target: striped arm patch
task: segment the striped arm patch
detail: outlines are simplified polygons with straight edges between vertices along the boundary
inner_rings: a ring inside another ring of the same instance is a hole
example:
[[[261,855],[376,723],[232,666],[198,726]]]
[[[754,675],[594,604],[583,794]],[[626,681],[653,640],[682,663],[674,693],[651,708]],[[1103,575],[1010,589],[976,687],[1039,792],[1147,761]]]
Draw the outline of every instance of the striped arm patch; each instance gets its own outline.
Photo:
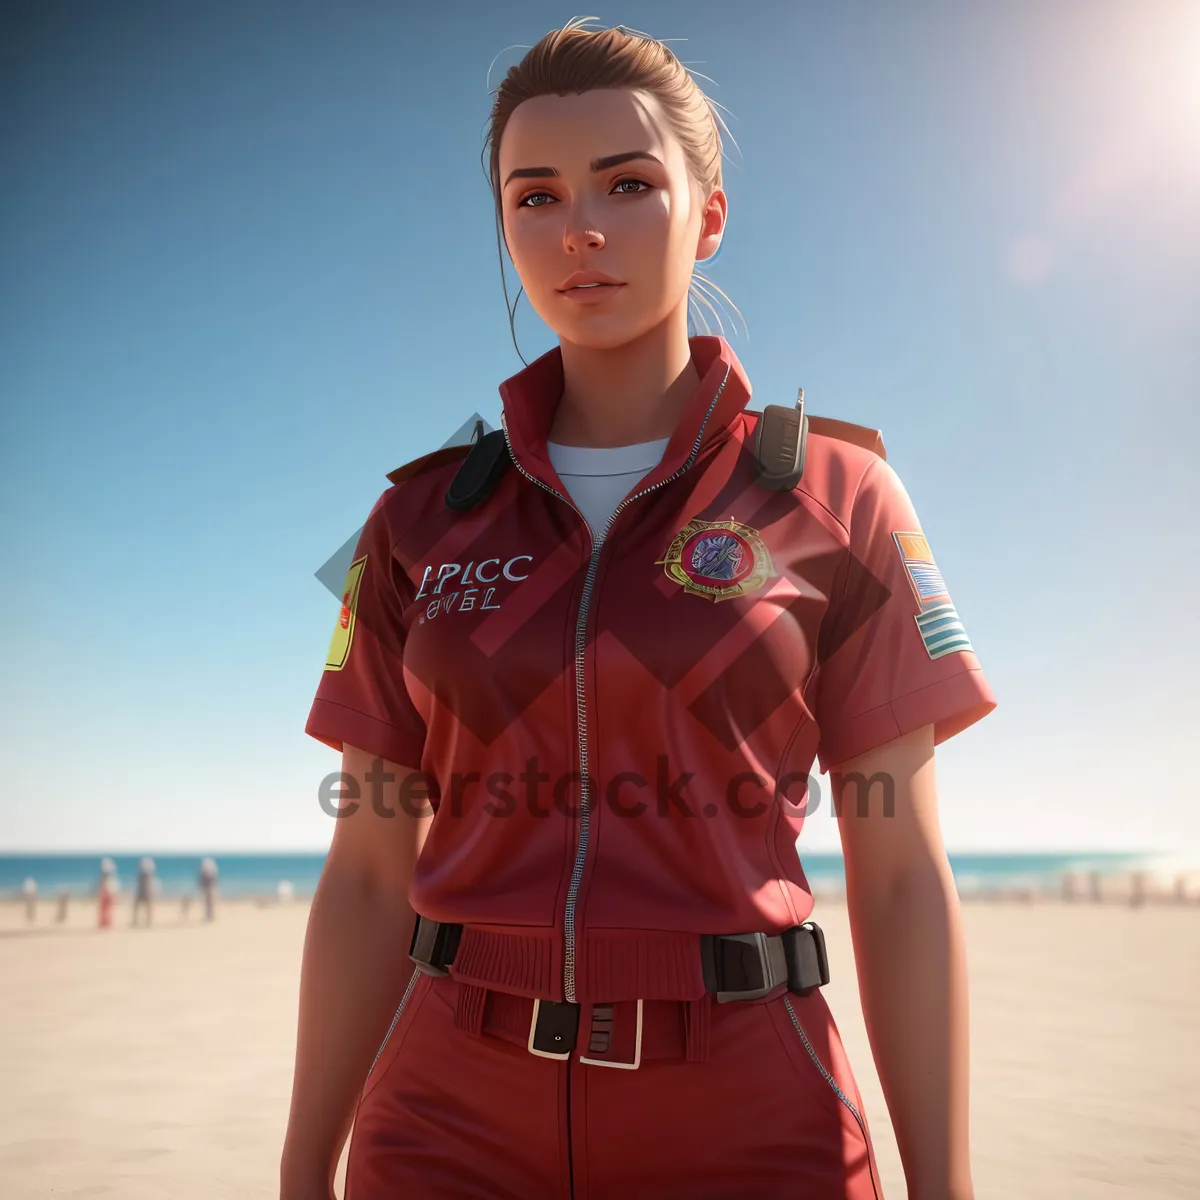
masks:
[[[953,603],[945,602],[929,608],[913,617],[930,658],[937,659],[945,655],[961,651],[974,651]]]

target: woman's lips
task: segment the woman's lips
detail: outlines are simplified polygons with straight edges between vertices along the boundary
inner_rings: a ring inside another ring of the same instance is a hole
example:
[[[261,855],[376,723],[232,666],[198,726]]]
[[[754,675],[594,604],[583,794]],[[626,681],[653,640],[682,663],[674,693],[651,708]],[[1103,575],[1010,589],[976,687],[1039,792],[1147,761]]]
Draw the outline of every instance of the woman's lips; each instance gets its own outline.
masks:
[[[619,291],[625,284],[598,284],[593,286],[571,288],[561,293],[568,299],[578,303],[586,304],[599,302]]]

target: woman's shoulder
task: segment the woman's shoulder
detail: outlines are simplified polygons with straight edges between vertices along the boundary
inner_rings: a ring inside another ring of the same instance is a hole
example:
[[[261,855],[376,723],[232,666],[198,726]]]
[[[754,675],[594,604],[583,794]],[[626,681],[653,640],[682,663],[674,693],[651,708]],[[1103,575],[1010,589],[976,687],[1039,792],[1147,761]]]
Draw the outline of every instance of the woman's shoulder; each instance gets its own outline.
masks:
[[[804,472],[797,486],[798,490],[816,501],[846,527],[863,483],[869,479],[889,480],[893,473],[886,461],[886,451],[880,430],[833,418],[809,415]]]
[[[442,513],[445,508],[445,492],[469,449],[470,445],[453,445],[417,457],[387,473],[387,486],[377,496],[368,513],[366,524],[376,529],[375,537],[383,537],[385,529],[391,543],[418,524]]]
[[[389,472],[385,478],[395,487],[411,479],[436,473],[452,475],[452,471],[447,471],[448,465],[460,463],[471,448],[470,443],[443,447],[412,460]]]
[[[810,415],[808,419],[810,436],[826,439],[829,444],[826,448],[828,452],[848,454],[868,463],[869,459],[847,451],[842,447],[856,447],[886,461],[887,457],[881,431],[834,418]]]

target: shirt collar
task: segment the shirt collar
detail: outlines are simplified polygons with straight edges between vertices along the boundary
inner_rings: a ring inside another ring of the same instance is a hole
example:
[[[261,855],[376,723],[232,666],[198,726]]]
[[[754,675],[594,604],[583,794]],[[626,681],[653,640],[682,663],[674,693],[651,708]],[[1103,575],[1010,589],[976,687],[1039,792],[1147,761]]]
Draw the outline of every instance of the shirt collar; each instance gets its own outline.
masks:
[[[688,339],[693,361],[701,380],[689,399],[659,463],[646,483],[670,476],[693,461],[700,451],[714,441],[722,439],[750,399],[751,387],[738,358],[723,337],[705,335]],[[525,471],[556,491],[563,487],[549,460],[546,443],[563,387],[562,349],[557,346],[499,385],[503,408],[502,419],[514,457]]]

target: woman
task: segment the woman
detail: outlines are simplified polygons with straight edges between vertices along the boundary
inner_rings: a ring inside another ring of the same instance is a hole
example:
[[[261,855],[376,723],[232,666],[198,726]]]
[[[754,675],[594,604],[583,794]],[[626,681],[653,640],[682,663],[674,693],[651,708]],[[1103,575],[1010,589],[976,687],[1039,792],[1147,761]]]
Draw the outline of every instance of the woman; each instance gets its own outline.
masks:
[[[601,1200],[611,1197],[877,1197],[881,1194],[861,1100],[820,986],[827,977],[796,846],[813,759],[834,772],[864,1013],[913,1198],[968,1198],[966,983],[958,907],[936,820],[933,746],[984,715],[994,703],[904,492],[870,430],[812,419],[798,479],[764,477],[745,373],[723,338],[688,336],[688,297],[696,263],[716,253],[726,222],[719,134],[709,103],[661,43],[574,22],[535,45],[497,91],[489,137],[497,222],[531,305],[559,336],[559,346],[502,385],[504,435],[431,454],[392,473],[363,530],[307,731],[344,755],[339,816],[305,941],[294,1093],[281,1170],[285,1200],[332,1196],[335,1164],[353,1122],[347,1173],[348,1200],[397,1196]],[[880,780],[885,803],[854,792]]]

